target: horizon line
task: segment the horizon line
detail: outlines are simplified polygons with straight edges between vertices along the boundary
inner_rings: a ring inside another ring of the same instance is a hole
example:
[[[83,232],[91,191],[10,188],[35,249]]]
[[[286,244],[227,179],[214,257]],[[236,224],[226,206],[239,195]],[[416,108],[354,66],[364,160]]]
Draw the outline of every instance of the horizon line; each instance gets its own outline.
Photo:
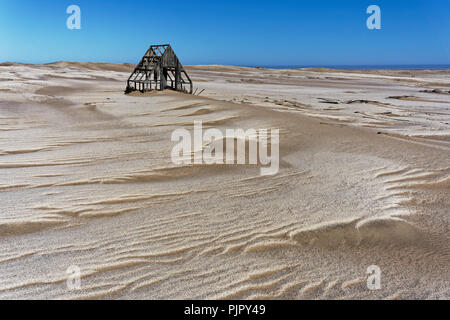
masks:
[[[315,68],[338,69],[391,69],[389,68],[396,69],[409,69],[409,68],[417,70],[436,69],[450,69],[450,63],[434,63],[426,64],[428,63],[412,64],[289,64],[283,65],[261,64],[247,65],[249,64],[225,64],[215,63],[203,64],[185,64],[185,66],[218,66],[241,67],[253,68],[276,69],[298,69]],[[126,65],[137,65],[137,63],[123,62],[88,61],[62,60],[57,60],[57,61],[37,63],[33,63],[14,61],[6,61],[0,62],[0,65],[12,64],[33,65],[47,65],[67,62],[72,63],[96,63]]]

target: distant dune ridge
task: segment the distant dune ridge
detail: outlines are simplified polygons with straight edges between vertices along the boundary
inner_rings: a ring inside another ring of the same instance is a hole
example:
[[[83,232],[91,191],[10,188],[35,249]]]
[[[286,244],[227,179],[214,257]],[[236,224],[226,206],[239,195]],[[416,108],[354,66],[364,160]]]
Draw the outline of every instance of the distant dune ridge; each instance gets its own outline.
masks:
[[[88,62],[77,62],[61,61],[50,63],[40,65],[24,64],[20,63],[8,62],[0,63],[0,66],[48,66],[62,68],[68,67],[89,69],[90,70],[116,71],[123,72],[128,72],[133,70],[134,65],[126,63],[120,64],[110,63]]]
[[[123,95],[126,80],[135,66],[127,64],[58,62],[45,65],[0,64],[0,202],[0,298],[32,298],[227,299],[425,299],[450,298],[450,123],[450,70],[392,70],[270,69],[227,66],[186,66],[199,96],[170,91]],[[205,128],[275,128],[280,129],[280,169],[278,175],[261,177],[258,165],[174,165],[171,160],[171,133],[178,128],[192,129],[195,120],[201,120]],[[379,265],[382,274],[380,290],[372,291],[367,288],[367,267]],[[67,269],[77,265],[81,272],[81,291],[71,291],[66,287]]]

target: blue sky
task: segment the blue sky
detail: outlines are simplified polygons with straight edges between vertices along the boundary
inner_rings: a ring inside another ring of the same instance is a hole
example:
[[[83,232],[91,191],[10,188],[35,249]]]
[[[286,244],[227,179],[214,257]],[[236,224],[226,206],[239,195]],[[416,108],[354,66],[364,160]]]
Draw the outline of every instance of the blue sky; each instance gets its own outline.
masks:
[[[81,61],[124,62],[137,63],[150,44],[171,43],[183,64],[282,65],[363,65],[450,64],[450,1],[446,0],[340,0],[272,0],[180,1],[176,0],[164,1],[140,0],[128,1],[100,0],[0,0],[0,61],[15,61],[29,63],[43,63],[62,60]],[[81,8],[81,30],[69,30],[66,26],[67,15],[66,8],[74,3]],[[381,30],[369,30],[366,26],[367,6],[377,4],[381,9]]]

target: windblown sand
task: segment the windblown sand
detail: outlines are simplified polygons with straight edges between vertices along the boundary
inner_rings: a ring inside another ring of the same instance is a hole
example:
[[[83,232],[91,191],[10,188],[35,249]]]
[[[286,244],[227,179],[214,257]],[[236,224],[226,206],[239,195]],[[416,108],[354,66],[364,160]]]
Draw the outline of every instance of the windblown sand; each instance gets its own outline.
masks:
[[[320,69],[274,70],[216,66],[194,66],[187,69],[201,95],[196,96],[167,91],[141,95],[123,95],[124,86],[132,65],[64,63],[41,66],[6,64],[0,67],[0,298],[105,299],[260,299],[425,299],[450,298],[450,71],[353,71]],[[260,176],[258,165],[174,165],[171,160],[171,133],[178,128],[192,129],[194,120],[202,120],[204,127],[227,128],[280,128],[280,172],[273,176]],[[372,291],[367,288],[367,267],[377,265],[381,270],[381,290]],[[77,265],[81,271],[81,290],[70,291],[67,286],[67,268]]]

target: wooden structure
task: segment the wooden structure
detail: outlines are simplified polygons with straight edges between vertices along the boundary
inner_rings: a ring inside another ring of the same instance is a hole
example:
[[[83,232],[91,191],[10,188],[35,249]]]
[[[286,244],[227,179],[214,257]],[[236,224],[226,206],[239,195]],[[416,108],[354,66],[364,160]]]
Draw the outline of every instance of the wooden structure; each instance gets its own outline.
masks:
[[[184,92],[192,94],[193,86],[192,82],[170,45],[166,44],[167,45],[151,45],[128,79],[125,93],[136,91],[147,92],[153,90],[159,90],[170,89]]]

